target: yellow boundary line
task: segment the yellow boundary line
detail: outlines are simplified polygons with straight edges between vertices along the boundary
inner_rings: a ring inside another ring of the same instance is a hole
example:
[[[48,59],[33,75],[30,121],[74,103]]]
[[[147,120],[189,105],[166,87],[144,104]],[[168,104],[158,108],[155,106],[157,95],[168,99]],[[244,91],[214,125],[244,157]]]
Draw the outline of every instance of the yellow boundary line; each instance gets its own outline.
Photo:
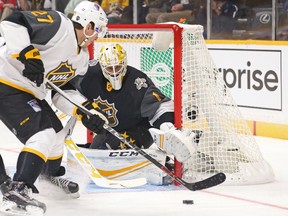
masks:
[[[247,121],[249,127],[254,135],[259,136],[263,136],[267,137],[283,139],[288,140],[288,124],[280,124],[263,122],[249,121]]]
[[[222,44],[224,45],[229,44],[234,45],[232,44],[247,45],[278,45],[283,45],[287,46],[288,45],[288,41],[278,41],[260,40],[206,40],[204,41],[208,44],[217,44],[221,45]]]

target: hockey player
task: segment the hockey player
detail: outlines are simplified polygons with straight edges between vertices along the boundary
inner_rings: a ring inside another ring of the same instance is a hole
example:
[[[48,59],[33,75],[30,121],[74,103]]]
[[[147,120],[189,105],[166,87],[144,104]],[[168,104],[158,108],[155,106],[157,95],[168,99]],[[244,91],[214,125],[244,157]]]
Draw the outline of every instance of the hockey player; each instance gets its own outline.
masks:
[[[0,156],[0,185],[4,183],[6,181],[10,180],[10,177],[7,175],[5,167],[4,162],[1,155]]]
[[[0,32],[6,43],[0,47],[0,118],[3,122],[25,146],[19,154],[15,173],[12,181],[7,181],[0,187],[3,194],[3,204],[9,212],[17,206],[19,210],[29,211],[35,209],[45,212],[46,208],[45,204],[31,197],[28,188],[38,192],[34,184],[41,172],[48,180],[64,189],[67,193],[78,193],[78,184],[61,177],[65,173],[65,169],[61,165],[63,153],[65,132],[59,119],[45,100],[46,96],[49,91],[49,86],[45,84],[45,78],[64,89],[68,89],[65,84],[77,75],[87,72],[89,57],[87,46],[95,41],[98,37],[102,37],[105,33],[107,18],[103,10],[98,4],[86,0],[77,5],[75,12],[71,20],[61,13],[56,11],[17,11],[0,23]],[[95,130],[98,124],[102,127],[104,121],[96,116],[86,118],[87,122],[92,122]],[[74,90],[70,97],[78,98],[80,94]],[[57,102],[61,103],[59,97]]]
[[[87,73],[78,82],[79,86],[79,90],[88,100],[83,105],[89,109],[104,113],[109,122],[109,125],[112,127],[133,144],[141,148],[149,148],[152,144],[155,137],[159,141],[157,137],[162,136],[161,142],[156,143],[169,154],[173,154],[178,161],[182,162],[188,159],[193,153],[193,140],[194,134],[187,135],[178,130],[174,126],[174,106],[173,101],[161,93],[161,91],[155,86],[150,78],[144,73],[133,67],[127,65],[127,55],[125,49],[119,44],[109,43],[100,49],[99,63],[95,66],[89,68]],[[96,134],[91,145],[88,143],[92,149],[124,149],[127,147],[110,133],[103,130],[100,133]]]

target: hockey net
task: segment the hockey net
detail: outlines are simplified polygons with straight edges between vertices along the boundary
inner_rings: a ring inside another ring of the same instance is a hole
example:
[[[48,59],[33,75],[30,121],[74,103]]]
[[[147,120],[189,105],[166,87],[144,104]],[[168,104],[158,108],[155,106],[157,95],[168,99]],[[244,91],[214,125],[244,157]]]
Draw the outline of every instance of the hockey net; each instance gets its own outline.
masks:
[[[205,43],[202,26],[170,23],[171,24],[141,25],[109,25],[107,34],[104,39],[98,39],[94,46],[94,54],[96,59],[100,48],[106,43],[115,42],[120,43],[128,53],[128,64],[137,68],[146,73],[163,93],[174,100],[175,112],[175,126],[182,130],[188,130],[197,132],[197,151],[189,160],[182,165],[175,161],[175,173],[187,181],[201,180],[218,172],[224,172],[227,177],[226,184],[234,185],[263,183],[273,181],[274,177],[273,171],[268,163],[264,159],[258,146],[229,91],[224,83],[222,75],[218,70],[210,55]]]

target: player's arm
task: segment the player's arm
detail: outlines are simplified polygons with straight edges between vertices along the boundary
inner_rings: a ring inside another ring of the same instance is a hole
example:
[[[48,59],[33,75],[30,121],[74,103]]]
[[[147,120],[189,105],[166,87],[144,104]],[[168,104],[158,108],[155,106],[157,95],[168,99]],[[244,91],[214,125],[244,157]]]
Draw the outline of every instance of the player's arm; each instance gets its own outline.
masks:
[[[88,116],[59,94],[53,91],[52,92],[52,101],[55,106],[56,107],[61,111],[67,115],[71,116],[78,115],[80,118],[84,126],[88,129],[96,133],[100,133],[103,132],[104,128],[103,127],[104,123],[108,124],[108,120],[106,118],[102,113],[97,110],[99,110],[97,104],[92,101],[87,100],[76,88],[75,85],[77,82],[77,78],[74,79],[76,80],[72,80],[60,88],[71,98],[71,99],[79,104],[81,104],[92,113],[95,115],[91,116]]]
[[[30,44],[31,46],[30,36],[28,30],[29,26],[23,22],[26,20],[22,18],[21,14],[17,11],[16,11],[0,23],[0,28],[1,36],[5,38],[6,44],[9,50],[12,51],[12,54],[19,54],[24,48],[29,46]]]
[[[53,11],[27,11],[23,12],[19,11],[16,11],[0,23],[0,28],[1,36],[5,38],[8,49],[14,54],[18,54],[25,48],[32,44],[34,45],[38,44],[41,45],[45,45],[57,32],[60,27],[61,21],[61,17],[57,12]]]
[[[151,80],[147,77],[147,82],[149,86],[146,91],[141,103],[141,116],[144,118],[148,118],[149,121],[152,126],[159,129],[161,124],[165,122],[169,122],[174,123],[174,105],[172,100],[161,93],[161,91],[155,86]]]
[[[75,106],[63,97],[58,93],[54,91],[53,90],[51,95],[52,97],[52,101],[55,107],[57,107],[60,111],[69,116],[73,116],[75,111]],[[60,87],[69,97],[70,98],[75,101],[79,104],[82,104],[86,99],[85,97],[81,95],[79,91],[77,91],[71,81]]]
[[[39,87],[43,83],[44,77],[44,65],[42,61],[40,52],[36,45],[43,45],[47,43],[54,35],[57,31],[60,25],[60,15],[56,13],[51,14],[45,11],[38,11],[22,12],[16,11],[0,23],[0,33],[5,39],[11,58],[15,58],[24,64],[23,76],[27,78],[33,82]],[[53,23],[54,24],[49,26],[48,23]],[[48,34],[44,32],[49,32]]]

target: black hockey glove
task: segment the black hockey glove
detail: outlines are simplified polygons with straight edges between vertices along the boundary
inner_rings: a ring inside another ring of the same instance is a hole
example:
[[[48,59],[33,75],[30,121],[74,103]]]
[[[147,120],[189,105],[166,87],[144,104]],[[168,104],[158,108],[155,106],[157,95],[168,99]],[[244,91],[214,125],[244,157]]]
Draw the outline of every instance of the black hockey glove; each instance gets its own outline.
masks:
[[[36,83],[38,87],[43,83],[44,79],[44,66],[40,55],[39,50],[32,45],[30,45],[21,51],[19,54],[18,60],[19,60],[25,65],[25,69],[23,71],[23,76],[27,77],[30,80]]]
[[[79,116],[81,119],[83,125],[88,129],[92,131],[97,134],[103,133],[104,131],[103,124],[104,126],[105,120],[105,116],[96,110],[94,106],[93,107],[93,102],[85,101],[82,105],[89,110],[95,110],[94,113],[97,113],[92,116],[88,116],[79,109],[76,110],[76,112]]]

